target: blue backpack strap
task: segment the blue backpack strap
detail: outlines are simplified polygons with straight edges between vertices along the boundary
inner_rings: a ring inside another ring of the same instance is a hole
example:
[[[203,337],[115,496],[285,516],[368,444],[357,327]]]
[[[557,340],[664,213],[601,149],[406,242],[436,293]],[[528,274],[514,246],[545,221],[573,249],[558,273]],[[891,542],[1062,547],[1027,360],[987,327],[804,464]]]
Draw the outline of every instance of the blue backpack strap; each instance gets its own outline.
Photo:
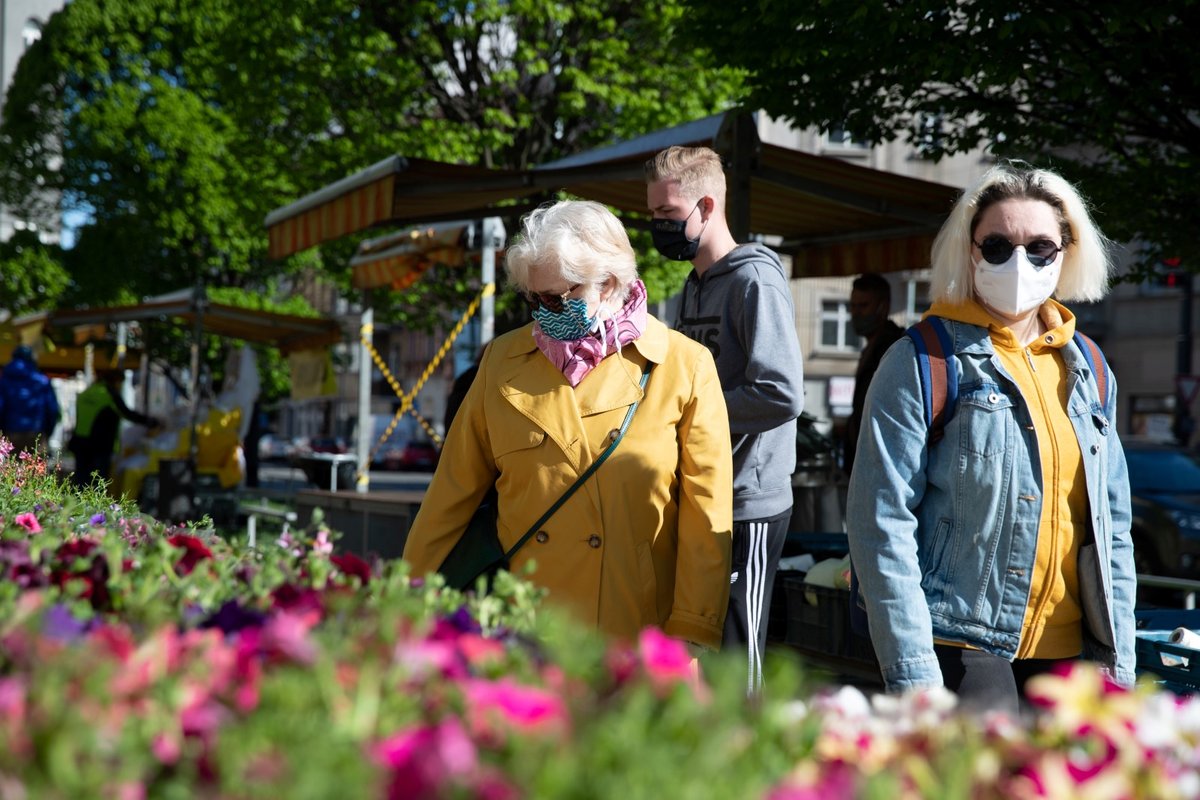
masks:
[[[1076,330],[1073,338],[1076,345],[1083,355],[1096,382],[1098,393],[1106,416],[1111,416],[1108,393],[1109,375],[1108,366],[1102,352],[1097,344],[1089,337]]]
[[[958,375],[953,359],[953,343],[943,318],[932,316],[924,319],[910,327],[906,333],[913,342],[917,356],[930,444],[940,441],[945,426],[953,416],[958,394]]]

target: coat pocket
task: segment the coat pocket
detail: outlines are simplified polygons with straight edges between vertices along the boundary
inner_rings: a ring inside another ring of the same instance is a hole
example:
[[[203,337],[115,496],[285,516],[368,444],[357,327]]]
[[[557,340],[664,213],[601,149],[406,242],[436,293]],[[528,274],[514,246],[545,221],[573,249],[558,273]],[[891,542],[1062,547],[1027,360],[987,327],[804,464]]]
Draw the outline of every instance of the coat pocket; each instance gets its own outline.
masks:
[[[1086,628],[1100,645],[1109,649],[1115,649],[1115,640],[1109,596],[1103,578],[1103,566],[1100,562],[1097,545],[1092,541],[1080,546],[1078,555],[1077,564],[1081,604]]]

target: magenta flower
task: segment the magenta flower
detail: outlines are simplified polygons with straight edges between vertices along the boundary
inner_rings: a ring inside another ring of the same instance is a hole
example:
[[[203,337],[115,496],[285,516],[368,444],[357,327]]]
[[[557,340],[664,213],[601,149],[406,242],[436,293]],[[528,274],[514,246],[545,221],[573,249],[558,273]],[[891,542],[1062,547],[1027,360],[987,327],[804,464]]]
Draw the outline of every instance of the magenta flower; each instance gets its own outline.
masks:
[[[856,780],[854,770],[842,762],[832,762],[819,765],[808,765],[809,769],[801,770],[801,774],[772,789],[766,796],[766,800],[840,800],[856,796]]]
[[[42,531],[42,527],[34,514],[29,512],[16,515],[14,520],[15,524],[25,529],[31,533],[38,533]]]
[[[437,725],[413,727],[399,732],[375,745],[371,754],[374,760],[391,771],[387,797],[391,800],[435,800],[449,795],[452,786],[468,784],[478,769],[478,760],[475,746],[457,719],[448,719]]]
[[[313,616],[284,611],[280,611],[270,617],[262,628],[260,634],[260,645],[264,653],[290,661],[303,664],[311,663],[316,658],[316,646],[308,637],[308,632],[317,620]]]
[[[553,693],[539,688],[519,685],[507,679],[497,681],[471,680],[464,683],[463,690],[473,730],[479,733],[491,733],[496,727],[532,734],[556,734],[564,731],[568,724],[567,710],[561,699]]]
[[[668,686],[675,683],[689,680],[692,675],[692,659],[684,643],[666,635],[656,628],[647,627],[639,635],[638,650],[642,665],[652,682],[660,686]]]

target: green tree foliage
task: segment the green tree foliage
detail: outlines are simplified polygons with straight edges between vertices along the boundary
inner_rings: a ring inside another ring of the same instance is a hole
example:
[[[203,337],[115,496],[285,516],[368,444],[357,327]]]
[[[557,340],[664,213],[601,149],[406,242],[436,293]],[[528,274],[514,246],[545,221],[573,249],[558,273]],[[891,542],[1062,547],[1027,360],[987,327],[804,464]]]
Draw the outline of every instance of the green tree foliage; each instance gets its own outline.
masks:
[[[986,144],[999,156],[1023,157],[1056,167],[1079,182],[1097,207],[1103,229],[1117,240],[1141,239],[1151,244],[1150,257],[1180,253],[1194,266],[1200,262],[1200,230],[1193,211],[1200,203],[1200,62],[1192,39],[1200,26],[1200,4],[1195,0],[1146,5],[1104,0],[1082,3],[1059,0],[971,0],[954,4],[938,0],[821,0],[805,3],[691,1],[685,35],[712,36],[714,59],[747,70],[748,104],[801,126],[844,127],[858,138],[877,142],[907,135],[933,157]]]
[[[69,280],[69,276],[61,264],[57,246],[43,244],[33,231],[19,231],[6,242],[0,244],[0,306],[15,316],[30,311],[40,310],[46,300],[55,298],[62,292]]]
[[[737,70],[702,67],[699,47],[663,47],[684,14],[680,0],[655,5],[611,0],[564,3],[547,0],[445,0],[399,3],[382,0],[299,0],[278,5],[215,0],[75,0],[47,22],[42,37],[23,57],[10,89],[0,134],[0,198],[36,220],[47,198],[87,214],[64,300],[95,304],[182,288],[201,278],[209,285],[260,290],[268,276],[318,263],[343,283],[352,240],[323,248],[319,262],[309,253],[280,264],[267,260],[263,219],[268,211],[392,153],[499,167],[522,167],[718,110],[729,105],[741,79]],[[396,300],[414,324],[445,304],[429,305],[419,290]]]

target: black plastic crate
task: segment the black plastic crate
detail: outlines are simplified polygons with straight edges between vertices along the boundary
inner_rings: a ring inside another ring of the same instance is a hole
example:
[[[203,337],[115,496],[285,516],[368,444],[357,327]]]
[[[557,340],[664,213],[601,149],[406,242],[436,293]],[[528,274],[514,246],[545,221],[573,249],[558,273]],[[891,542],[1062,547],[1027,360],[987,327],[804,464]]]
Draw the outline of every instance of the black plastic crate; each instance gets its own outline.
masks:
[[[1168,642],[1170,631],[1147,631],[1138,633],[1135,642],[1136,665],[1139,672],[1143,674],[1149,673],[1161,681],[1165,687],[1178,694],[1191,694],[1200,692],[1200,650]]]
[[[851,628],[849,610],[849,590],[805,584],[802,578],[788,576],[784,581],[788,606],[786,643],[802,652],[847,663],[861,670],[878,672],[878,664],[869,638],[856,634]],[[815,605],[808,602],[806,592],[816,599]]]
[[[788,621],[788,607],[787,592],[785,583],[787,579],[798,577],[802,580],[804,573],[795,571],[783,570],[776,573],[770,604],[767,623],[767,641],[771,643],[786,643]]]

